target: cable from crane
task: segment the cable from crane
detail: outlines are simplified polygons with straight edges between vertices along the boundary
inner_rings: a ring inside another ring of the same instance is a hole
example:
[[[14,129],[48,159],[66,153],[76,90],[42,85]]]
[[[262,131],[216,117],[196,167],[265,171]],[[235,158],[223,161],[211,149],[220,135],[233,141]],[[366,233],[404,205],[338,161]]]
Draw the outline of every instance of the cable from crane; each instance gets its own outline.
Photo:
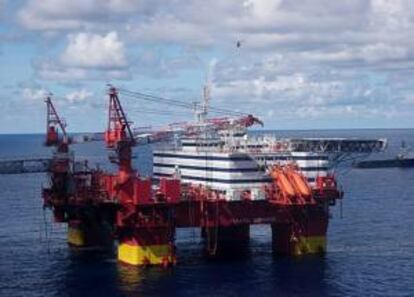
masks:
[[[131,91],[121,88],[120,87],[119,92],[127,96],[134,97],[138,99],[154,102],[161,103],[166,103],[170,105],[173,105],[192,109],[194,104],[186,102],[173,99],[164,98],[159,96],[152,95],[134,91]]]
[[[189,109],[193,110],[195,104],[175,99],[171,99],[159,96],[157,96],[140,92],[132,91],[122,88],[118,88],[119,92],[127,96],[133,97],[137,99],[142,100],[159,103],[164,103],[170,105]],[[225,114],[237,116],[244,116],[248,115],[247,113],[239,112],[222,108],[214,107],[209,107],[209,110],[213,113]]]
[[[173,110],[160,110],[149,108],[143,108],[139,107],[141,108],[128,108],[129,111],[136,112],[152,114],[165,115],[174,116],[172,115],[183,116],[189,115],[187,113]]]

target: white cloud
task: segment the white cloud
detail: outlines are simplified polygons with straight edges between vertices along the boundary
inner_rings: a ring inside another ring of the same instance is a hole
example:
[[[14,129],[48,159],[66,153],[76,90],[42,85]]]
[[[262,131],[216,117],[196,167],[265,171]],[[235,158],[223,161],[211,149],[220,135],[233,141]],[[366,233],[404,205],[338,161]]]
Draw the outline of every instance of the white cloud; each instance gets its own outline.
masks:
[[[184,44],[202,46],[210,46],[214,44],[214,39],[209,32],[206,32],[203,28],[191,23],[168,16],[169,17],[155,17],[149,22],[135,25],[127,25],[126,27],[128,35],[137,40],[139,40],[151,43],[162,42],[167,43]]]
[[[23,98],[33,101],[37,101],[44,100],[47,95],[49,92],[46,90],[42,88],[32,88],[26,87],[22,89],[22,94]]]
[[[127,80],[131,79],[131,74],[129,70],[123,69],[94,69],[74,67],[70,67],[51,60],[42,60],[34,63],[35,72],[39,79],[47,81],[62,83],[75,83],[81,81],[91,81],[95,80],[108,81],[115,79],[116,80]]]
[[[21,24],[28,29],[33,30],[72,30],[90,28],[96,28],[99,24],[101,25],[110,20],[112,16],[119,14],[127,14],[135,11],[138,9],[145,9],[144,5],[141,5],[141,0],[73,0],[69,1],[63,0],[29,0],[25,6],[18,12],[18,18]]]
[[[57,64],[50,60],[44,60],[42,61],[37,61],[34,65],[35,70],[39,78],[43,80],[62,82],[69,81],[75,81],[84,80],[88,79],[87,73],[88,72],[84,69],[65,67],[60,66],[62,65]]]
[[[271,21],[274,17],[274,15],[277,11],[279,7],[282,2],[281,0],[270,1],[266,0],[248,0],[243,2],[243,6],[249,9],[253,17],[259,19],[263,21]]]
[[[408,53],[408,49],[404,47],[398,45],[394,45],[382,43],[378,43],[376,44],[368,45],[361,49],[361,55],[365,60],[370,61],[381,61],[391,59],[403,59],[407,57]]]
[[[115,31],[102,35],[91,33],[68,34],[68,43],[63,52],[54,57],[42,57],[34,61],[33,65],[38,78],[49,81],[54,81],[62,83],[91,80],[126,80],[131,78],[131,74],[129,70],[129,65],[126,56],[126,51],[123,42],[119,40],[118,35]]]
[[[255,113],[271,123],[280,119],[288,119],[295,121],[307,119],[320,120],[330,119],[335,123],[336,118],[347,118],[356,120],[360,118],[373,117],[394,116],[399,113],[389,114],[390,106],[394,106],[401,111],[403,103],[408,103],[408,99],[404,101],[401,92],[397,89],[406,87],[407,83],[395,78],[400,84],[399,86],[391,85],[390,79],[387,75],[381,78],[369,71],[350,69],[340,69],[336,70],[321,66],[308,68],[302,64],[294,72],[288,65],[297,66],[293,61],[294,57],[276,55],[273,57],[269,56],[258,63],[257,57],[253,58],[243,57],[243,62],[236,60],[229,62],[222,61],[217,64],[212,93],[213,102],[227,105],[228,108],[237,103],[244,110]]]
[[[78,103],[83,102],[85,101],[93,96],[93,92],[88,91],[84,89],[80,89],[82,90],[77,90],[67,94],[65,97],[70,103]]]
[[[342,2],[322,0],[288,1],[284,0],[208,1],[197,0],[168,2],[155,0],[74,0],[70,1],[56,0],[36,1],[32,0],[20,10],[20,20],[29,28],[41,30],[76,30],[101,31],[111,27],[129,36],[130,41],[142,43],[156,44],[161,42],[172,43],[183,46],[198,46],[225,49],[232,48],[238,38],[243,40],[243,50],[274,52],[297,52],[317,58],[325,55],[334,62],[353,61],[360,59],[369,63],[398,58],[403,60],[414,46],[411,40],[411,33],[414,28],[413,22],[414,10],[409,0],[353,0]]]
[[[195,0],[190,1],[128,0],[48,0],[40,1],[30,0],[19,12],[20,23],[26,28],[33,30],[56,31],[58,36],[70,32],[68,45],[54,60],[35,65],[38,75],[43,79],[56,81],[81,80],[126,79],[131,78],[129,63],[136,65],[134,71],[142,77],[160,78],[160,82],[170,83],[161,79],[174,77],[192,67],[202,69],[213,56],[217,61],[212,73],[214,101],[224,103],[231,100],[231,104],[245,102],[249,108],[269,115],[268,110],[273,110],[271,117],[285,116],[320,117],[324,115],[339,116],[384,115],[393,104],[412,104],[411,93],[403,90],[412,86],[414,59],[414,43],[412,39],[414,28],[414,7],[411,0],[350,0],[346,1],[312,0],[295,1],[281,0],[244,0],[213,1]],[[192,50],[192,55],[181,55],[176,52]],[[242,47],[236,48],[237,40],[242,40]]]
[[[414,105],[414,90],[412,93],[406,94],[403,100],[405,101],[403,102],[411,105]]]
[[[73,67],[86,68],[122,68],[127,66],[127,62],[124,44],[119,40],[118,35],[114,30],[103,36],[97,34],[87,33],[69,34],[69,44],[60,57],[62,64]]]

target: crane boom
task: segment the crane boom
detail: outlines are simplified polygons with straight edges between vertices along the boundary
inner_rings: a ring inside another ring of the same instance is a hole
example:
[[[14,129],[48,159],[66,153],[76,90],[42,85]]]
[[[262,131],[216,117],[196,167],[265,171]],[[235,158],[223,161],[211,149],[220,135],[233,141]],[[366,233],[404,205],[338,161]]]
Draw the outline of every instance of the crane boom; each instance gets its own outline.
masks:
[[[134,136],[127,118],[122,106],[118,97],[118,92],[116,88],[110,87],[108,94],[109,94],[108,124],[107,129],[104,136],[107,147],[112,148],[116,147],[119,142],[127,142],[131,145],[135,145],[135,141]]]
[[[55,146],[59,144],[59,139],[58,128],[60,128],[62,132],[63,136],[63,142],[67,142],[68,140],[66,131],[65,127],[67,126],[65,124],[59,116],[57,112],[51,99],[50,95],[48,95],[45,100],[46,105],[47,109],[46,136],[46,140],[45,142],[46,146]]]

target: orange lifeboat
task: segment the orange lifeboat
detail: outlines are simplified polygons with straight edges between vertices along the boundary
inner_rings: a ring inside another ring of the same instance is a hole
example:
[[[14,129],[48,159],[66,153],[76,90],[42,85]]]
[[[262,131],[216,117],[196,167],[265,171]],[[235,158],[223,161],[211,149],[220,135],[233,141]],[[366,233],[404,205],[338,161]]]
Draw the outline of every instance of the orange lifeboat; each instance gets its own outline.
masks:
[[[311,196],[312,192],[307,182],[301,174],[295,171],[290,169],[288,172],[288,174],[292,183],[293,183],[295,188],[302,196],[307,197]]]
[[[277,185],[281,191],[283,193],[287,195],[288,196],[295,196],[295,191],[293,186],[281,168],[276,168],[272,169],[271,175],[274,181],[276,181]]]
[[[296,193],[295,192],[294,188],[289,180],[283,172],[279,175],[279,182],[278,184],[282,191],[288,195],[289,196],[295,196]]]
[[[270,169],[270,174],[273,180],[272,188],[276,190],[270,191],[269,198],[276,203],[281,203],[285,205],[297,204],[295,205],[311,204],[315,203],[312,190],[308,183],[306,179],[298,170],[297,166],[293,165],[288,165],[282,166],[276,165]]]

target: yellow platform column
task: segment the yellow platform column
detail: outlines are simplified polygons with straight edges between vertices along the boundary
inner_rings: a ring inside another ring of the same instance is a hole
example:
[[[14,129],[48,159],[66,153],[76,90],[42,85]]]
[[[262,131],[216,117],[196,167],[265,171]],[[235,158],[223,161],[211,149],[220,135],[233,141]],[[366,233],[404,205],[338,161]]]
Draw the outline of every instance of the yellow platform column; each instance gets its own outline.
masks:
[[[295,255],[314,254],[322,254],[326,252],[326,249],[327,245],[326,236],[322,235],[317,235],[313,236],[299,236],[295,245],[294,246],[294,250],[293,254]]]
[[[70,246],[79,248],[84,247],[108,248],[113,246],[113,238],[111,227],[107,224],[100,223],[96,222],[89,222],[77,220],[73,220],[68,222],[67,241]]]
[[[71,221],[68,223],[67,240],[69,245],[76,247],[83,247],[87,246],[87,235],[85,229],[85,228],[80,221]]]
[[[165,266],[174,265],[176,262],[175,249],[171,234],[171,230],[167,228],[141,228],[136,230],[135,230],[133,234],[124,235],[120,237],[118,248],[118,260],[123,263],[136,266],[157,265]]]
[[[297,256],[309,254],[322,254],[326,252],[327,244],[326,236],[328,223],[328,218],[326,214],[322,212],[309,212],[302,220],[302,216],[296,217],[296,219],[290,223],[276,224],[272,224],[272,241],[273,251],[278,254]]]

